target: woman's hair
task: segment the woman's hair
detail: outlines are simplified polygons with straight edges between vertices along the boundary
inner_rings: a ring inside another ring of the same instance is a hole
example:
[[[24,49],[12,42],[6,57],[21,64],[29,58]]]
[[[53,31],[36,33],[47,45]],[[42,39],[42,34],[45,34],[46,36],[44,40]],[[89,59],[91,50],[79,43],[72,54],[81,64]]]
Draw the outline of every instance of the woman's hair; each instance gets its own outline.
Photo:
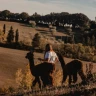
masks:
[[[45,52],[44,55],[45,57],[45,53],[49,51],[53,51],[52,45],[50,44],[46,44],[45,48]]]
[[[50,51],[54,50],[53,49],[51,44],[46,44],[45,51],[45,52]]]

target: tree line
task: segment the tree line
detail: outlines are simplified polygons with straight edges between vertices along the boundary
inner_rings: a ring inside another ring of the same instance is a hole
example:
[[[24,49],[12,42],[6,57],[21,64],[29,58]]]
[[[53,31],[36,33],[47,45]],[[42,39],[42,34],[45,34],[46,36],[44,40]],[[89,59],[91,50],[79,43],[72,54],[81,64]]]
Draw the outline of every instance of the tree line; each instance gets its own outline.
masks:
[[[2,10],[4,11],[0,11],[0,20],[17,21],[16,22],[30,23],[28,22],[31,20],[32,20],[36,22],[36,24],[40,24],[45,25],[51,24],[57,26],[63,26],[67,24],[72,25],[73,28],[75,28],[79,26],[80,27],[86,27],[90,26],[92,27],[96,26],[95,22],[94,24],[95,21],[91,21],[85,14],[81,13],[77,13],[71,14],[67,12],[56,13],[52,12],[50,14],[42,15],[39,14],[35,12],[34,14],[30,16],[27,12],[17,13],[13,13],[8,10]]]

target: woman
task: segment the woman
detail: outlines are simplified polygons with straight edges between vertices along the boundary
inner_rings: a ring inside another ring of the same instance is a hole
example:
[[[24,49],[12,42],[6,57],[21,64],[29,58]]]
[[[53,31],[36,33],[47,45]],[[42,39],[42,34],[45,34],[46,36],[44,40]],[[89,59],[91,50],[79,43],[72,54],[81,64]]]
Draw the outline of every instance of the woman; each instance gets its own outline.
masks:
[[[47,44],[45,48],[45,50],[44,59],[38,58],[38,59],[43,61],[46,62],[47,62],[53,65],[54,70],[55,72],[55,62],[59,61],[58,60],[57,54],[55,53],[53,49],[51,44]],[[52,86],[54,82],[53,81],[53,77],[51,72],[50,77],[46,78],[50,80],[48,81],[51,81]]]
[[[54,65],[54,71],[55,69],[55,62],[59,61],[58,60],[57,54],[55,53],[53,49],[51,44],[47,44],[45,48],[45,50],[44,59],[38,58],[38,59],[43,61],[46,62],[50,63]]]

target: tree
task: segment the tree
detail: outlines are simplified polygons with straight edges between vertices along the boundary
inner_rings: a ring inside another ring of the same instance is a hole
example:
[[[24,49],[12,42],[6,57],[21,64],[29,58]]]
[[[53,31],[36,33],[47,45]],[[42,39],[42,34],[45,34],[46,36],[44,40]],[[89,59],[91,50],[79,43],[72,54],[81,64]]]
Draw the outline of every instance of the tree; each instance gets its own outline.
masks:
[[[70,35],[72,32],[72,28],[70,27],[65,27],[65,31]]]
[[[4,35],[6,31],[6,25],[4,23],[3,29]]]
[[[17,28],[15,38],[15,42],[18,43],[19,37],[19,33]]]
[[[10,11],[9,10],[5,10],[0,13],[2,15],[0,16],[6,19],[6,17],[7,17],[10,15]]]
[[[8,43],[12,43],[14,39],[14,31],[12,26],[11,25],[9,32],[8,31],[7,41]]]
[[[95,46],[96,40],[94,34],[92,37],[91,45],[94,46]]]
[[[35,47],[39,47],[40,45],[40,41],[41,37],[39,33],[36,33],[32,41],[32,45],[35,49]]]
[[[90,46],[91,44],[91,42],[90,37],[87,37],[87,46]]]
[[[74,34],[72,34],[70,39],[70,43],[73,44],[75,43],[74,36]]]
[[[22,12],[20,15],[20,17],[23,21],[26,20],[29,16],[29,14],[25,12]]]
[[[85,45],[86,45],[86,41],[84,36],[82,39],[82,44]]]
[[[96,22],[94,21],[90,21],[90,29],[95,29],[96,27]]]

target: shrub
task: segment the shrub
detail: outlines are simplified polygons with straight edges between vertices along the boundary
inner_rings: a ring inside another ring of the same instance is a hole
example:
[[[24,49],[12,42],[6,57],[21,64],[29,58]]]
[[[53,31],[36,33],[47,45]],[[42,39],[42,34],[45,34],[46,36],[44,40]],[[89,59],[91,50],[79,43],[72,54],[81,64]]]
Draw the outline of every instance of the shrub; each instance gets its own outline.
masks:
[[[85,53],[92,53],[92,50],[90,46],[85,46]]]
[[[47,39],[41,38],[40,41],[39,49],[43,51],[44,49],[45,51],[45,47],[48,42],[45,40]]]
[[[93,56],[93,60],[91,61],[96,62],[96,56]]]
[[[56,32],[56,27],[54,26],[50,26],[49,29],[53,36]]]
[[[17,87],[21,89],[30,89],[32,84],[32,80],[33,80],[30,70],[29,64],[28,64],[25,69],[23,73],[22,69],[18,69],[16,73],[16,82],[18,86]]]
[[[88,61],[93,61],[93,55],[89,53],[85,53],[83,54],[82,55],[82,59]]]
[[[36,22],[35,21],[31,21],[30,19],[29,24],[33,27],[37,26],[36,25]]]
[[[22,69],[18,69],[16,73],[16,80],[17,86],[18,88],[22,88],[23,87],[22,83],[24,75],[23,76]]]
[[[40,46],[40,42],[41,36],[39,33],[36,33],[32,41],[32,46],[35,48]]]

